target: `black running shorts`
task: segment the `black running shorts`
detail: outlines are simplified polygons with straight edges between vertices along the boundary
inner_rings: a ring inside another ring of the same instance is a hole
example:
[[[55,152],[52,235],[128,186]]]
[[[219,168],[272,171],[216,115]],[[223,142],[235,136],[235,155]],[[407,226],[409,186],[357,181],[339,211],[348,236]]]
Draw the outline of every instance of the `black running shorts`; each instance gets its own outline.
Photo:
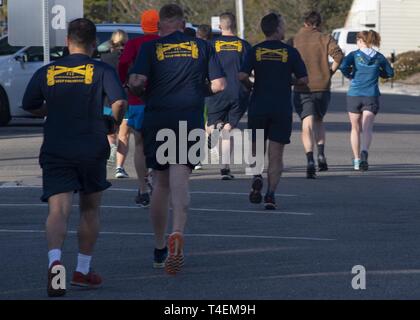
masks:
[[[379,97],[373,97],[351,96],[347,96],[347,111],[351,113],[357,113],[359,114],[364,112],[365,111],[369,111],[377,115],[380,109],[380,104]]]
[[[107,160],[94,161],[76,162],[50,161],[42,164],[43,178],[43,194],[41,198],[42,202],[48,202],[48,199],[53,196],[58,194],[72,192],[81,192],[85,194],[90,194],[104,191],[112,185],[107,180]]]
[[[286,145],[291,143],[290,139],[292,132],[292,128],[293,118],[292,113],[287,113],[283,114],[261,115],[248,115],[248,127],[252,132],[253,138],[253,142],[255,142],[257,129],[264,129],[264,141],[268,140]]]

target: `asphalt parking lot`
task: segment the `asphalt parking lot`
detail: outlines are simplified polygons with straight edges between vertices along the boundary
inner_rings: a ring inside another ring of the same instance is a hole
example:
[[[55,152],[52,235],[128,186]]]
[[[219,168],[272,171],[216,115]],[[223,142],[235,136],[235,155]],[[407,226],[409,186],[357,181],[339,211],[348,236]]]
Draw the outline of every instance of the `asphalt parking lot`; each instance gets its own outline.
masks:
[[[299,135],[299,124],[296,119],[292,145],[287,147],[285,156],[286,170],[278,194],[279,210],[274,212],[266,212],[248,202],[250,181],[242,168],[235,168],[236,181],[220,182],[218,169],[212,166],[193,174],[191,186],[192,200],[186,238],[186,266],[180,275],[172,277],[152,268],[153,238],[148,212],[135,206],[136,183],[134,179],[119,181],[111,179],[114,187],[105,193],[102,211],[102,233],[98,243],[93,266],[105,278],[104,288],[96,291],[69,291],[65,299],[251,299],[420,299],[420,97],[386,95],[382,97],[382,110],[378,117],[370,159],[372,169],[366,173],[352,173],[349,134],[350,127],[345,112],[345,95],[340,93],[333,95],[331,110],[327,118],[328,142],[326,150],[331,169],[314,181],[305,180],[305,158]],[[42,141],[42,127],[31,122],[15,121],[10,127],[0,128],[0,270],[0,299],[46,299],[46,246],[44,229],[47,207],[40,202],[41,173],[37,163],[39,147]],[[67,271],[70,275],[76,265],[77,243],[76,235],[78,216],[76,205],[70,223],[70,232],[63,251]],[[367,290],[353,290],[351,269],[357,265],[363,265],[367,271]],[[134,177],[131,155],[127,172]]]

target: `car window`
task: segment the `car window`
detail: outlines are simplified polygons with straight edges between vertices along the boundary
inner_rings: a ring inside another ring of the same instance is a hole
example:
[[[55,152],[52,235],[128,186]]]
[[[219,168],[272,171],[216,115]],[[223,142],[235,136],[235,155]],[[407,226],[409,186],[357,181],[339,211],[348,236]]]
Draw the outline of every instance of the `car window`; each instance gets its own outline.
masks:
[[[357,36],[358,32],[349,32],[347,38],[347,44],[357,44]]]
[[[12,55],[14,54],[23,48],[24,47],[17,46],[13,46],[9,45],[8,41],[8,37],[3,37],[5,38],[0,39],[0,56]]]
[[[341,32],[337,32],[333,33],[333,38],[338,42],[340,38]]]
[[[27,55],[28,62],[43,62],[44,60],[44,54],[43,47],[30,47],[25,51],[26,57]],[[59,59],[63,57],[64,48],[62,47],[55,47],[50,50],[51,61],[54,61]]]

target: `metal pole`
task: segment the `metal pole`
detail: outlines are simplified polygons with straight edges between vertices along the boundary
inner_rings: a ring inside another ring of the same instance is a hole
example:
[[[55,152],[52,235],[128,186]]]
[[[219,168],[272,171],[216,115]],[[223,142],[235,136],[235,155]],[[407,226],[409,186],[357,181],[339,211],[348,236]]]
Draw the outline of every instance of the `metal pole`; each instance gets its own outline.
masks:
[[[243,39],[245,37],[244,33],[245,29],[244,16],[244,9],[243,0],[236,0],[236,6],[238,30],[238,36]]]
[[[50,63],[50,28],[49,7],[49,0],[42,0],[42,4],[43,26],[43,37],[44,57],[44,65],[46,65]]]

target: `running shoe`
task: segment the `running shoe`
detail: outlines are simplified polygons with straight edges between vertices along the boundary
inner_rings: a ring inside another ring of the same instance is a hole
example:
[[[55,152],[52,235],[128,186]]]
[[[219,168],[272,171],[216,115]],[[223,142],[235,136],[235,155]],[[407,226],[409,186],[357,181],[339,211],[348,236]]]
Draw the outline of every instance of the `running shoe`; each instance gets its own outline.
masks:
[[[277,207],[276,206],[275,195],[272,191],[271,193],[267,193],[267,194],[264,198],[264,205],[266,210],[276,210]]]
[[[55,275],[52,272],[53,267],[58,266],[63,266],[61,262],[59,261],[55,261],[51,266],[48,271],[48,275],[47,292],[48,296],[53,298],[54,297],[61,297],[65,295],[66,294],[66,290],[64,289],[54,289],[52,285],[52,282]]]
[[[313,162],[309,162],[307,166],[307,179],[316,179],[316,170],[315,163]]]
[[[96,289],[101,287],[102,285],[102,278],[92,270],[90,270],[90,271],[86,276],[82,273],[78,272],[74,272],[73,277],[71,283],[72,286],[81,288],[90,289]]]
[[[203,167],[201,163],[199,164],[196,166],[195,166],[194,170],[197,171],[199,171],[203,169]]]
[[[231,170],[229,169],[222,169],[221,172],[221,176],[223,181],[229,181],[234,179],[235,177],[231,174]]]
[[[141,193],[139,189],[137,197],[135,199],[136,204],[141,207],[144,208],[148,208],[150,205],[151,200],[150,197],[149,193]]]
[[[329,170],[329,169],[326,157],[324,156],[319,156],[318,159],[318,164],[319,172],[325,172]]]
[[[363,151],[362,150],[361,155],[360,170],[363,171],[367,171],[369,170],[368,157],[368,153],[367,151]]]
[[[184,264],[184,254],[183,256],[184,239],[183,235],[179,232],[175,232],[169,236],[168,242],[169,250],[169,255],[165,263],[165,268],[167,273],[171,275],[175,275],[180,272]]]
[[[166,247],[163,249],[155,249],[154,252],[154,260],[153,267],[156,269],[161,269],[165,268],[165,264],[168,257],[168,248]]]
[[[360,171],[360,167],[361,161],[360,159],[353,159],[353,165],[354,171]]]
[[[250,194],[249,197],[250,202],[254,204],[260,204],[262,201],[263,200],[261,192],[263,188],[263,178],[260,174],[259,176],[254,176],[252,184],[252,189]]]
[[[117,168],[116,171],[115,177],[118,179],[124,179],[129,178],[129,176],[125,170],[124,168]]]

